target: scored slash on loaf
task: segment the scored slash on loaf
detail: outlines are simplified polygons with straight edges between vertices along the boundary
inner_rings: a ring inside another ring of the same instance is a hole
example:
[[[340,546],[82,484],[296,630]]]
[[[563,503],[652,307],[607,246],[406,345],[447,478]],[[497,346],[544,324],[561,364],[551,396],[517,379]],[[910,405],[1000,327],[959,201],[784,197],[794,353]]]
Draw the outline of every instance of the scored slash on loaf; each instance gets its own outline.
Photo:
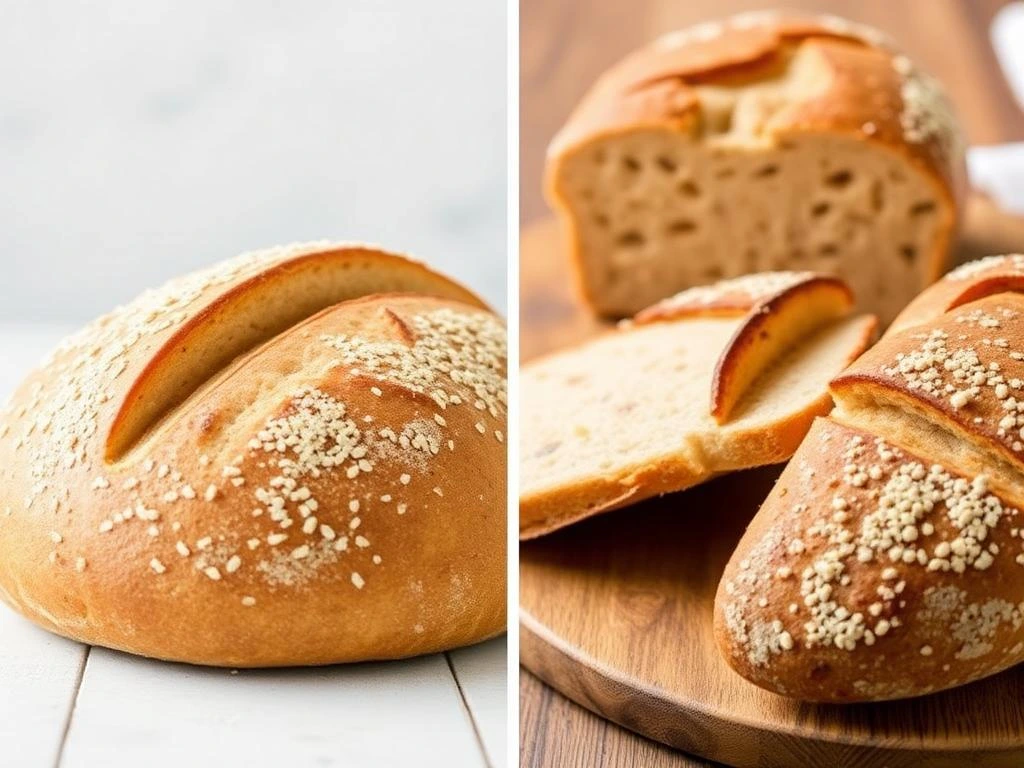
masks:
[[[962,135],[942,88],[873,29],[839,19],[771,12],[746,14],[670,34],[625,58],[596,82],[548,148],[546,194],[560,217],[584,298],[601,316],[627,317],[674,292],[720,279],[770,270],[803,269],[838,275],[850,285],[864,308],[888,324],[911,298],[943,273],[966,188]]]
[[[520,469],[520,537],[539,536],[586,517],[660,494],[690,487],[723,472],[780,462],[791,456],[814,418],[831,410],[826,382],[865,349],[874,337],[877,322],[873,316],[849,316],[854,299],[847,286],[835,278],[803,272],[755,275],[689,290],[649,308],[616,330],[524,366],[521,375],[522,421]]]
[[[904,698],[962,685],[1024,661],[1024,323],[1024,256],[986,258],[954,271],[911,303],[881,341],[831,382],[836,409],[828,419],[818,419],[741,540],[723,576],[716,599],[715,632],[726,660],[741,674],[766,689],[805,700],[843,702]]]
[[[0,598],[43,627],[78,640],[160,658],[215,665],[267,666],[394,658],[441,650],[491,637],[505,628],[505,517],[506,344],[504,324],[468,290],[410,260],[368,247],[316,243],[247,254],[144,294],[68,339],[22,384],[0,416]]]

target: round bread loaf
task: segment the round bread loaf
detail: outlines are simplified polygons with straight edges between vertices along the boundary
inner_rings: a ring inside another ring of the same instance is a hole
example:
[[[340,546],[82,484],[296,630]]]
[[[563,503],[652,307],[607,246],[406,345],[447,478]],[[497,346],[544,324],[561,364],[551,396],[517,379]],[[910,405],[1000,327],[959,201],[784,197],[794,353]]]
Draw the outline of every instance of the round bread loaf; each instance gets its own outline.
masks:
[[[504,324],[473,294],[415,262],[367,247],[316,243],[252,253],[172,282],[99,319],[66,341],[21,385],[0,415],[0,598],[44,628],[77,640],[164,659],[239,667],[314,664],[401,657],[447,649],[491,637],[505,629],[506,539],[506,342]]]

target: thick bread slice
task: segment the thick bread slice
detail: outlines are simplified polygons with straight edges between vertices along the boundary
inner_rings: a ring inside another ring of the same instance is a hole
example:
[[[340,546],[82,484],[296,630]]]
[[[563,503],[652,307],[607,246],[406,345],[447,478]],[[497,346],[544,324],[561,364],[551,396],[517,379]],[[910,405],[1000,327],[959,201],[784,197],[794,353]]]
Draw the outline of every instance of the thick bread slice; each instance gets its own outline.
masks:
[[[684,288],[742,274],[777,269],[808,269],[842,276],[866,308],[888,323],[919,290],[943,274],[965,187],[962,135],[940,86],[871,30],[836,19],[776,14],[749,14],[667,36],[621,61],[596,83],[550,146],[546,174],[547,196],[563,221],[583,296],[601,316],[623,317]]]
[[[97,321],[64,343],[19,389],[0,415],[0,598],[42,627],[77,640],[164,659],[228,666],[276,666],[404,657],[474,642],[505,630],[505,332],[502,322],[468,291],[412,261],[368,247],[315,244],[256,253],[170,283]]]
[[[1024,660],[1024,478],[1024,294],[1018,293],[1020,256],[986,260],[953,273],[913,302],[884,338],[832,382],[836,411],[816,424],[742,539],[723,577],[716,601],[716,632],[725,657],[743,676],[770,690],[807,700],[849,702],[914,696],[976,680]]]
[[[639,315],[636,322],[577,347],[524,366],[521,377],[522,395],[520,536],[533,538],[597,513],[614,509],[658,494],[687,488],[724,472],[788,459],[815,416],[827,413],[832,404],[826,392],[826,382],[868,346],[877,326],[874,317],[843,318],[850,308],[849,292],[834,280],[807,273],[780,273],[744,278],[686,292]]]

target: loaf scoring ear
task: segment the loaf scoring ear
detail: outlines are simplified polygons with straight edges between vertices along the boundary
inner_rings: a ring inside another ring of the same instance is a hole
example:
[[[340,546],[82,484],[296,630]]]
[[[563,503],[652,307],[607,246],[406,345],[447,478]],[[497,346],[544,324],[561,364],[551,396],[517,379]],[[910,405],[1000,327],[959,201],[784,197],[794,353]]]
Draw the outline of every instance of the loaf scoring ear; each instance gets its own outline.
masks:
[[[849,287],[837,278],[806,272],[777,272],[754,275],[721,282],[712,286],[689,289],[643,311],[635,318],[638,324],[706,316],[744,316],[743,320],[717,360],[710,393],[710,413],[719,424],[724,423],[737,403],[755,380],[773,362],[817,330],[847,315],[852,309],[854,301]]]
[[[340,302],[378,293],[412,293],[456,300],[485,309],[485,305],[472,293],[420,264],[396,255],[369,248],[322,246],[307,254],[284,260],[272,258],[239,277],[202,294],[189,310],[188,319],[172,332],[133,381],[113,421],[106,443],[106,460],[116,461],[166,414],[179,405],[233,359],[322,310]],[[124,322],[130,332],[131,319]]]
[[[1010,291],[1024,291],[1024,255],[1013,254],[986,257],[963,265],[949,272],[939,281],[921,293],[899,314],[890,327],[887,334],[893,334],[910,327],[926,323],[955,308],[988,296]]]

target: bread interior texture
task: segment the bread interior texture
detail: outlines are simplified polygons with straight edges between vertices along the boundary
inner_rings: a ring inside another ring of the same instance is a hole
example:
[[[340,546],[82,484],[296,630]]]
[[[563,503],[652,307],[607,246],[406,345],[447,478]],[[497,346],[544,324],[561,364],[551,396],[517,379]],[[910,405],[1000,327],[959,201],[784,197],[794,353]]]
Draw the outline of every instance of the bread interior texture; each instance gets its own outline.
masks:
[[[932,258],[948,223],[937,185],[894,152],[859,138],[828,134],[791,134],[780,138],[771,132],[773,118],[785,110],[797,92],[805,99],[824,75],[809,51],[757,83],[695,86],[701,105],[700,118],[680,128],[642,128],[599,138],[567,153],[555,180],[555,193],[574,220],[584,293],[603,315],[624,317],[687,287],[754,272],[783,269],[807,269],[841,275],[853,289],[861,307],[876,313],[886,325],[932,276]]]
[[[651,324],[608,334],[576,349],[545,358],[524,368],[520,392],[524,402],[521,443],[521,491],[524,498],[585,482],[596,476],[627,479],[633,473],[650,467],[667,466],[687,470],[697,476],[787,458],[770,439],[758,440],[776,424],[808,413],[824,400],[828,380],[847,364],[873,326],[870,317],[840,319],[811,334],[766,368],[738,403],[727,423],[719,426],[710,414],[710,389],[716,363],[742,318],[709,318]],[[796,430],[791,451],[802,435]]]

